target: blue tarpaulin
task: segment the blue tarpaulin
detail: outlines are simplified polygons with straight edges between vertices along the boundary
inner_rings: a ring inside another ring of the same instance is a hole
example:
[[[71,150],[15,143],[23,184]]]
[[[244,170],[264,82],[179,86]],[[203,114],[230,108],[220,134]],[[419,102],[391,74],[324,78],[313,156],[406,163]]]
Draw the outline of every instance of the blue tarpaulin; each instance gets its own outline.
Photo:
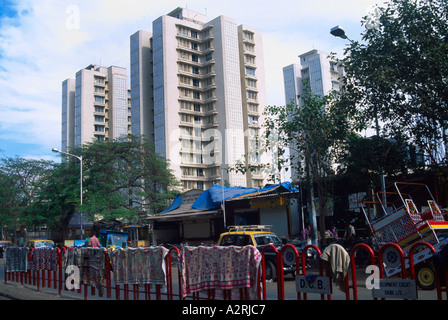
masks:
[[[269,193],[270,190],[274,190],[281,187],[287,191],[291,192],[300,191],[296,188],[294,188],[290,182],[282,182],[284,183],[267,186],[265,188],[257,189],[259,188],[237,187],[229,187],[217,185],[213,185],[210,189],[204,191],[191,206],[192,209],[201,210],[207,210],[216,209],[220,208],[224,198],[224,200],[235,198],[246,194],[255,193]],[[161,213],[160,214],[166,213],[175,210],[181,206],[181,196],[182,195],[178,194],[173,201],[169,208]]]
[[[181,205],[181,195],[182,194],[178,193],[172,203],[169,208],[164,211],[159,214],[161,214],[174,210],[180,207]]]
[[[219,208],[224,200],[231,198],[237,197],[245,194],[257,192],[258,188],[234,187],[230,187],[215,185],[214,184],[211,188],[203,192],[199,198],[193,203],[192,208],[200,210],[206,210]]]

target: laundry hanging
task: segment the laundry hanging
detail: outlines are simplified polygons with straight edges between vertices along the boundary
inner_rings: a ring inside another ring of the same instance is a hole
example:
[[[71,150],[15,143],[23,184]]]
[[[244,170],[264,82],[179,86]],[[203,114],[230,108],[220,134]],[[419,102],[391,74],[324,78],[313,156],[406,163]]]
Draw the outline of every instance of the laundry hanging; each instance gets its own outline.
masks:
[[[111,261],[114,279],[115,284],[153,284],[166,285],[166,272],[165,257],[168,252],[166,248],[160,246],[158,247],[149,247],[109,249],[109,256]]]
[[[347,274],[350,264],[350,257],[346,250],[342,246],[338,244],[332,244],[325,249],[322,253],[320,258],[330,264],[330,269],[332,277],[332,280],[341,291],[345,292],[345,278]]]
[[[56,248],[44,247],[39,248],[35,248],[32,252],[32,268],[34,271],[45,270],[56,271],[58,267],[58,252]]]
[[[106,249],[100,248],[81,247],[81,266],[82,264],[81,277],[83,283],[95,287],[99,289],[103,289],[105,282],[106,275],[105,266],[105,255]]]
[[[7,247],[5,253],[4,259],[5,271],[8,272],[26,272],[28,269],[28,247]]]
[[[185,296],[191,293],[201,292],[209,289],[226,290],[231,290],[244,288],[248,288],[250,297],[255,299],[259,267],[261,260],[261,255],[258,250],[253,246],[246,246],[242,247],[234,246],[220,247],[216,246],[208,247],[205,246],[193,247],[184,246],[182,250],[181,259],[182,287],[182,295]]]

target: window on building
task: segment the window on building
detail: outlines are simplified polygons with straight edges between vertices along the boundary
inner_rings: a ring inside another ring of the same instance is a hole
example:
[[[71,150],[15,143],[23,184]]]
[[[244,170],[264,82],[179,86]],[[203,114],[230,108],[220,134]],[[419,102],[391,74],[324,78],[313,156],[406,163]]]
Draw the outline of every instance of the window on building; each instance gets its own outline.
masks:
[[[257,93],[252,91],[248,91],[247,94],[248,99],[255,100],[257,99]]]
[[[255,76],[255,69],[253,68],[247,67],[245,68],[246,74],[246,75],[251,76]]]
[[[256,88],[257,86],[257,81],[253,79],[246,79],[247,86],[252,88]]]
[[[105,98],[100,96],[95,96],[95,102],[98,103],[105,103]]]
[[[253,52],[255,51],[254,49],[254,45],[249,43],[245,43],[244,46],[245,50],[249,52]]]
[[[94,121],[96,122],[100,122],[104,123],[105,122],[105,118],[106,117],[102,116],[95,115],[94,117]]]
[[[253,103],[249,103],[248,106],[249,111],[254,112],[258,112],[258,105]]]
[[[105,84],[105,78],[97,76],[95,76],[94,79],[95,84]]]
[[[95,125],[94,128],[95,132],[105,132],[105,127],[101,125]]]
[[[102,87],[95,86],[95,90],[94,88],[95,93],[99,93],[101,94],[105,93],[105,89],[106,88]]]
[[[254,39],[254,35],[253,33],[248,31],[244,31],[243,36],[245,40],[253,41]]]
[[[251,55],[245,55],[245,59],[246,63],[253,64],[255,64],[255,57]]]
[[[249,116],[249,124],[258,124],[258,116]]]
[[[94,135],[95,139],[98,141],[104,141],[105,139],[106,138],[102,135]]]

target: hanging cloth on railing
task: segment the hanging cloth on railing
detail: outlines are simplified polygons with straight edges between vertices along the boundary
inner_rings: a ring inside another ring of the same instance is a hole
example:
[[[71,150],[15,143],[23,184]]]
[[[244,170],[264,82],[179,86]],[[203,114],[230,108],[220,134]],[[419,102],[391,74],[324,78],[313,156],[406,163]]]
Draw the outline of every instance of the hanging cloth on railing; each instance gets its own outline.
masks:
[[[261,255],[258,250],[253,246],[243,246],[245,247],[234,246],[220,247],[216,246],[208,247],[204,246],[194,247],[183,247],[180,259],[181,263],[182,283],[182,293],[184,297],[189,294],[204,291],[208,289],[228,290],[248,288],[250,298],[256,298],[257,283],[259,266],[261,261]]]
[[[345,249],[341,245],[337,244],[332,244],[326,248],[323,252],[320,257],[322,260],[327,261],[330,265],[332,280],[337,286],[341,291],[345,291],[345,278],[349,268],[350,262],[350,257]]]
[[[32,251],[32,268],[34,271],[45,270],[56,271],[58,266],[58,252],[56,248],[44,247],[36,248]]]
[[[160,246],[158,247],[149,247],[109,249],[109,255],[111,262],[115,284],[153,284],[166,285],[166,272],[165,257],[168,252],[166,248]]]
[[[7,247],[5,253],[4,259],[5,271],[8,272],[26,272],[28,268],[28,247]]]
[[[64,261],[65,267],[73,265],[79,267],[77,268],[81,268],[82,267],[81,262],[81,252],[80,248],[74,247],[68,247],[66,250],[64,257]]]
[[[105,282],[106,275],[105,268],[105,248],[99,248],[81,247],[81,263],[82,267],[81,274],[81,278],[84,283],[102,290],[104,286]]]

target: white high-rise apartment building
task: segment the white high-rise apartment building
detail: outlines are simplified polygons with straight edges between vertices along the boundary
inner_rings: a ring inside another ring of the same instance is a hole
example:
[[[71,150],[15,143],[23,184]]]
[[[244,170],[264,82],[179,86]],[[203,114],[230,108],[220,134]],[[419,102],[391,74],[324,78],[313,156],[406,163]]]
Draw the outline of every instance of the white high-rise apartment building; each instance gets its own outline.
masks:
[[[342,86],[343,70],[340,63],[336,60],[331,58],[328,54],[314,49],[303,54],[299,55],[300,63],[287,66],[283,68],[285,94],[286,104],[290,103],[292,101],[300,106],[300,101],[298,101],[297,96],[305,94],[305,82],[309,84],[312,93],[318,95],[325,95],[333,91],[338,92]]]
[[[301,107],[302,101],[298,97],[304,95],[306,89],[305,82],[309,85],[313,94],[318,95],[326,95],[333,91],[337,93],[340,89],[342,85],[343,75],[343,69],[341,65],[337,60],[333,59],[326,53],[314,49],[298,56],[300,63],[287,66],[283,68],[283,72],[285,93],[285,104],[293,103]],[[297,180],[297,172],[293,167],[291,171],[292,180]],[[290,149],[291,155],[295,154],[293,149]]]
[[[115,66],[105,67],[94,65],[91,65],[78,71],[75,79],[68,79],[62,82],[62,143],[61,147],[64,152],[72,147],[79,147],[86,143],[97,140],[116,139],[120,137],[124,137],[131,133],[130,122],[130,91],[128,87],[126,69],[124,68]]]
[[[263,186],[267,175],[261,171],[261,164],[268,158],[259,147],[257,137],[261,138],[264,107],[266,103],[264,65],[261,32],[240,24],[224,15],[207,22],[207,16],[182,8],[178,8],[154,21],[152,32],[139,31],[131,36],[131,73],[132,134],[144,136],[154,143],[155,151],[167,159],[174,174],[182,183],[184,189],[206,189],[217,183],[227,182],[234,186]],[[249,161],[255,169],[245,174],[224,170],[238,161]]]

